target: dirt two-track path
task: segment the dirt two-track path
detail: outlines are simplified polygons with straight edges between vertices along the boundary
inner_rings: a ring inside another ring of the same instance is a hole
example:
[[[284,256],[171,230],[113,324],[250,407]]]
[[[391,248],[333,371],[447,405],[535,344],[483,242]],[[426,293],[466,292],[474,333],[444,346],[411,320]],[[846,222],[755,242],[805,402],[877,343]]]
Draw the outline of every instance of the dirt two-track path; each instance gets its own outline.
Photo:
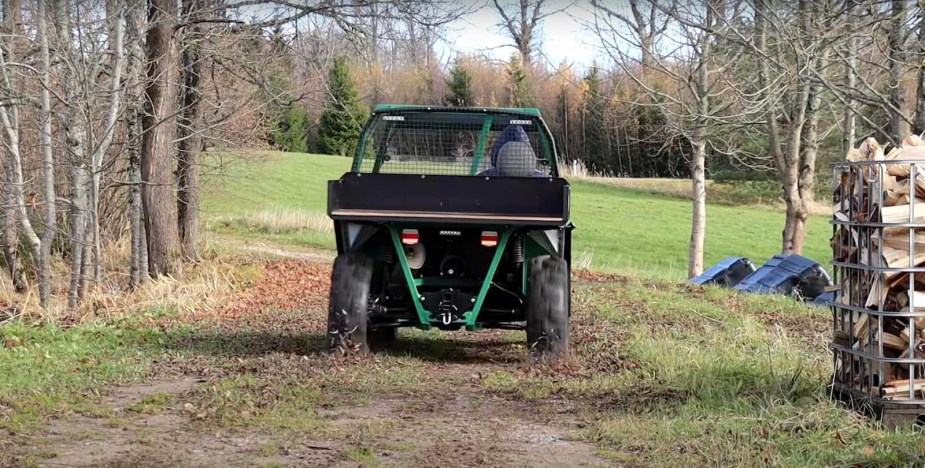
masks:
[[[10,435],[1,449],[10,450],[15,464],[45,466],[449,466],[611,466],[614,461],[599,457],[596,446],[578,440],[584,425],[579,408],[565,398],[531,399],[487,385],[485,380],[500,375],[536,377],[540,371],[527,364],[522,334],[513,332],[449,333],[433,336],[401,335],[395,349],[371,357],[339,359],[323,353],[329,265],[322,260],[286,258],[265,261],[261,278],[246,287],[226,307],[169,319],[194,323],[198,331],[164,347],[175,347],[154,363],[150,375],[138,383],[109,387],[89,400],[93,403],[48,421],[42,430]],[[303,406],[297,401],[304,393],[312,402]]]

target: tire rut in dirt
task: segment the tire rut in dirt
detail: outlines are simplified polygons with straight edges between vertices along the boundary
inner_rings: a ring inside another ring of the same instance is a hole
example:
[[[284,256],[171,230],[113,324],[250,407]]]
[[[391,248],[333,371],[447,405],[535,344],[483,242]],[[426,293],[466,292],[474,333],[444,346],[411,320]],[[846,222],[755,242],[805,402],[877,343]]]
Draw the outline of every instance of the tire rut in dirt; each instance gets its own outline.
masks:
[[[531,358],[540,361],[552,361],[566,354],[568,350],[569,318],[569,266],[563,259],[550,256],[542,256],[531,259],[529,265],[529,289],[527,299],[527,340]]]

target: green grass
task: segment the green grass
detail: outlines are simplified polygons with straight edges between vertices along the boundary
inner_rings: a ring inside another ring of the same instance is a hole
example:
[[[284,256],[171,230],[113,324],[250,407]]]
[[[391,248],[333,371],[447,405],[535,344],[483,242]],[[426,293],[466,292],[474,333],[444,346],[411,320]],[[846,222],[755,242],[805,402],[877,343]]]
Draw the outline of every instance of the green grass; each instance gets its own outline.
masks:
[[[524,399],[543,409],[552,398],[571,402],[589,424],[574,437],[598,445],[603,456],[633,466],[849,466],[911,466],[925,454],[925,437],[911,429],[887,430],[829,400],[826,390],[832,360],[824,345],[827,310],[805,306],[783,297],[743,296],[727,290],[691,288],[631,280],[626,284],[582,286],[576,315],[583,322],[573,336],[575,357],[586,366],[586,372],[556,378],[513,371],[498,371],[482,381],[487,390]]]
[[[690,202],[679,198],[587,181],[574,181],[572,185],[572,217],[575,224],[573,254],[577,263],[589,263],[593,268],[655,278],[682,279],[686,276],[691,214]],[[333,236],[310,224],[300,229],[290,225],[268,226],[253,222],[254,214],[277,210],[287,210],[323,218],[326,208],[326,181],[337,178],[349,169],[350,158],[301,154],[269,153],[266,157],[254,162],[239,161],[227,171],[226,176],[213,180],[202,210],[212,231],[250,239],[261,238],[268,241],[333,250]],[[748,256],[759,265],[779,251],[784,214],[777,210],[730,206],[725,204],[709,204],[705,262],[708,267],[729,256]],[[826,264],[831,254],[828,244],[831,229],[823,216],[813,216],[810,222],[804,255]]]
[[[163,342],[164,337],[160,331],[119,327],[101,324],[84,325],[66,330],[52,325],[32,326],[19,323],[0,327],[0,343],[11,343],[0,348],[0,411],[5,407],[12,409],[8,419],[0,412],[0,427],[16,431],[34,428],[50,414],[63,414],[78,409],[93,397],[93,392],[104,382],[124,382],[138,379],[145,375],[152,356]]]

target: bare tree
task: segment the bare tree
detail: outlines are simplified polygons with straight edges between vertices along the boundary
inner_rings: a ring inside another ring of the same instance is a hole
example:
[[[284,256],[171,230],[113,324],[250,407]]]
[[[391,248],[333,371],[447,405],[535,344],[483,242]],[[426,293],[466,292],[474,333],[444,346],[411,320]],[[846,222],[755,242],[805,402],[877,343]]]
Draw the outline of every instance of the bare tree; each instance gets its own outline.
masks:
[[[92,175],[89,198],[90,206],[90,224],[93,242],[93,277],[95,281],[99,281],[101,276],[101,247],[102,239],[100,225],[100,192],[104,166],[104,158],[111,144],[116,131],[117,120],[122,110],[122,99],[123,89],[122,76],[124,65],[124,6],[121,0],[107,0],[105,5],[108,21],[108,39],[109,47],[108,54],[113,58],[109,72],[108,97],[108,106],[105,113],[106,118],[100,135],[93,135],[93,126],[88,126],[88,130],[91,134],[91,139],[95,144],[90,157],[91,171]]]
[[[19,257],[18,246],[21,233],[19,229],[29,229],[25,234],[31,243],[39,241],[31,229],[28,218],[25,214],[22,173],[22,156],[20,144],[20,111],[16,96],[11,68],[17,59],[18,45],[22,38],[20,28],[22,8],[20,0],[10,0],[3,3],[2,40],[0,47],[0,68],[4,87],[9,95],[5,98],[6,102],[0,108],[0,122],[3,128],[5,154],[3,168],[4,176],[3,199],[4,226],[3,233],[3,252],[16,291],[25,291],[26,285],[22,263]]]
[[[142,125],[145,72],[143,65],[145,60],[143,31],[144,23],[142,4],[130,2],[127,6],[126,18],[127,30],[127,44],[128,54],[126,68],[126,105],[125,128],[126,136],[128,193],[127,200],[129,215],[131,252],[129,269],[130,275],[130,283],[133,287],[146,282],[149,277],[148,270],[147,240],[142,195],[141,163]]]
[[[753,52],[759,63],[759,95],[765,110],[768,150],[783,186],[783,196],[786,207],[785,225],[782,234],[782,253],[802,253],[809,216],[809,205],[812,201],[819,136],[818,128],[822,88],[818,79],[831,50],[832,41],[823,36],[832,26],[813,1],[800,0],[795,11],[779,10],[773,0],[758,0],[755,4],[755,29],[757,48]],[[786,13],[789,17],[781,17],[780,12]]]
[[[734,107],[732,97],[736,95],[728,82],[720,77],[732,74],[740,58],[735,49],[718,56],[715,43],[723,36],[719,33],[726,25],[726,9],[723,0],[708,0],[684,5],[653,5],[677,30],[666,47],[666,54],[659,54],[649,45],[643,45],[648,39],[646,35],[640,35],[635,21],[596,1],[592,3],[595,9],[595,18],[592,28],[601,41],[604,49],[620,67],[622,71],[642,93],[645,99],[632,102],[636,106],[648,106],[665,117],[671,132],[686,139],[691,148],[692,214],[688,275],[694,277],[703,271],[704,244],[706,236],[706,199],[705,182],[707,153],[711,151],[722,151],[729,145],[724,128],[741,116],[744,111]],[[636,55],[626,52],[625,44],[653,53]]]
[[[70,59],[56,61],[60,83],[64,91],[63,96],[67,109],[61,117],[61,122],[65,135],[70,183],[69,255],[70,271],[68,302],[68,310],[75,310],[79,303],[83,281],[84,262],[86,251],[86,235],[88,200],[87,189],[90,178],[86,157],[86,123],[78,105],[82,97],[79,82],[81,78],[78,68],[80,64],[72,54],[76,42],[72,39],[71,6],[66,0],[52,0],[52,5],[58,49],[59,54],[67,54]]]
[[[602,2],[593,2],[595,8],[606,12],[608,16],[617,20],[628,28],[633,36],[633,44],[638,45],[640,57],[639,63],[641,67],[640,73],[645,73],[656,65],[654,58],[658,40],[666,31],[670,23],[670,18],[676,9],[677,0],[672,0],[659,2],[651,0],[628,0],[631,15],[626,14],[615,6],[604,6]]]
[[[504,3],[498,0],[492,0],[495,8],[503,20],[501,25],[514,42],[522,63],[527,70],[531,67],[533,54],[536,47],[535,38],[536,29],[540,21],[551,13],[543,13],[543,7],[546,0],[518,0],[508,3]]]

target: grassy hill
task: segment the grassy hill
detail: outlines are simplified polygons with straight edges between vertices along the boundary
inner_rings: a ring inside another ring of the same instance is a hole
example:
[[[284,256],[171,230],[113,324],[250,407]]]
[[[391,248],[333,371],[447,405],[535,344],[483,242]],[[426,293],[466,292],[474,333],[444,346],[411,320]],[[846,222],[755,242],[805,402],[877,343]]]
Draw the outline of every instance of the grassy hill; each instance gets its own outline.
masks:
[[[212,230],[220,233],[263,237],[269,241],[332,249],[333,241],[325,215],[326,199],[326,181],[337,178],[349,168],[349,158],[301,154],[268,153],[258,160],[237,160],[229,164],[223,175],[213,177],[204,207],[204,216]],[[682,279],[686,274],[691,202],[683,199],[586,180],[573,181],[572,210],[576,226],[574,252],[576,262],[603,270],[657,278]],[[784,214],[778,210],[711,204],[708,208],[708,230],[705,262],[709,266],[728,256],[748,256],[759,264],[779,251]],[[827,241],[832,232],[824,217],[816,216],[811,219],[805,255],[826,264],[831,256]]]

